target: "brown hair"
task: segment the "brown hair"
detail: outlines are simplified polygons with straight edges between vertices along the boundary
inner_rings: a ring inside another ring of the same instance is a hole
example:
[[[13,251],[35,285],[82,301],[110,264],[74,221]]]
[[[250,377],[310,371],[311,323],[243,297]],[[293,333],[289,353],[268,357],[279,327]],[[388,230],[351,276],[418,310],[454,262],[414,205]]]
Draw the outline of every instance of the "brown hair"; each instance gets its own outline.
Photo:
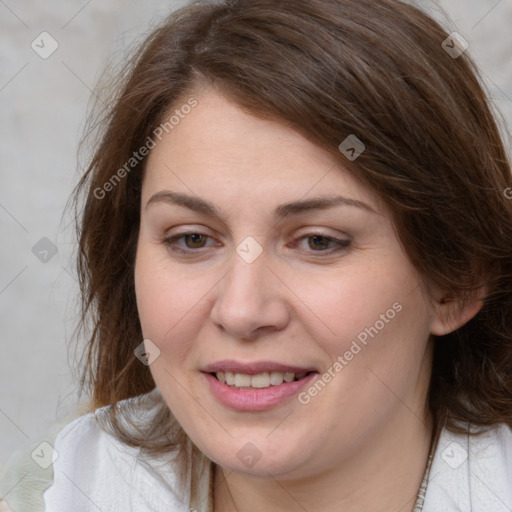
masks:
[[[145,158],[133,161],[112,185],[112,177],[145,144],[168,113],[200,83],[215,87],[254,115],[284,122],[329,152],[377,194],[392,211],[398,236],[410,260],[423,276],[464,300],[485,284],[487,292],[482,310],[462,328],[436,340],[428,404],[436,425],[460,431],[465,422],[485,426],[512,421],[512,203],[503,193],[511,183],[510,167],[496,123],[473,61],[466,53],[454,59],[441,45],[449,35],[438,23],[417,8],[397,0],[228,0],[220,2],[196,2],[174,13],[145,40],[121,76],[109,109],[100,121],[101,139],[75,194],[87,198],[80,217],[78,270],[83,297],[82,326],[92,320],[82,383],[91,389],[94,409],[151,391],[155,386],[148,368],[133,356],[142,339],[134,291],[134,265],[139,223],[140,196]],[[184,439],[166,405],[162,402],[150,430],[138,437],[123,429],[114,406],[109,409],[112,427],[120,439],[158,454],[175,448]],[[353,133],[367,146],[357,160],[351,163],[338,149],[340,142]]]

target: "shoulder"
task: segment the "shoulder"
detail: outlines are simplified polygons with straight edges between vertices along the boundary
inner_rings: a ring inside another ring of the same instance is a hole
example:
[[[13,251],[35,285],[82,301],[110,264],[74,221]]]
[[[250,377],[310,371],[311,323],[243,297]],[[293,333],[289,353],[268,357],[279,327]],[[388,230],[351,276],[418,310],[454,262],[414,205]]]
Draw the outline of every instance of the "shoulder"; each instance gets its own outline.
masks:
[[[55,441],[55,460],[53,464],[54,476],[52,484],[44,494],[45,512],[58,512],[69,509],[80,510],[85,512],[101,510],[112,512],[123,512],[130,510],[161,512],[171,510],[188,512],[189,496],[188,489],[180,488],[172,453],[163,464],[161,460],[152,459],[142,454],[140,449],[123,443],[102,428],[99,421],[108,411],[107,407],[76,419],[60,432]]]
[[[441,434],[431,468],[423,512],[433,512],[442,509],[447,512],[465,510],[476,512],[500,512],[512,509],[512,430],[508,425],[500,424],[486,430],[481,430],[478,435],[457,434],[444,429]]]
[[[179,484],[175,455],[171,454],[157,458],[143,455],[140,449],[121,442],[104,427],[104,420],[110,408],[106,407],[81,416],[55,430],[53,436],[47,438],[39,452],[46,465],[44,469],[35,464],[33,454],[34,447],[24,450],[17,461],[9,468],[6,480],[2,482],[0,497],[5,494],[8,505],[17,512],[59,512],[71,510],[90,512],[101,510],[112,512],[125,512],[130,510],[158,512],[188,512],[190,501],[190,473],[184,486]]]

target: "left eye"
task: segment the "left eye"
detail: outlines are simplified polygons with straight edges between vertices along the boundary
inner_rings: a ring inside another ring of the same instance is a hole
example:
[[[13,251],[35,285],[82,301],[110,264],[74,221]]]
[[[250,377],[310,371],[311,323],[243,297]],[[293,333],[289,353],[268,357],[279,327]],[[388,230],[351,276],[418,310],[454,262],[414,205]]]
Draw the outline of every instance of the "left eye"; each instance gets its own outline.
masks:
[[[310,235],[306,235],[300,238],[299,242],[307,241],[307,246],[314,252],[333,252],[340,251],[347,248],[350,244],[350,240],[339,239],[318,234],[314,234]],[[295,245],[299,245],[297,242]]]

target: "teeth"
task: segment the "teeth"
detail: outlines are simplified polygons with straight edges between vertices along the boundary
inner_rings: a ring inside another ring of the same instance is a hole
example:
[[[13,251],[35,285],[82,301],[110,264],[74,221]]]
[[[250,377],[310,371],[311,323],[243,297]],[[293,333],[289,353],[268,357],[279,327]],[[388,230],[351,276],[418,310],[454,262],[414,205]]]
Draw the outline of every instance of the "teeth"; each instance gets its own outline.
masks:
[[[272,372],[267,372],[254,375],[250,375],[238,373],[220,371],[215,373],[217,378],[221,383],[226,383],[228,386],[240,388],[265,388],[282,384],[284,382],[289,383],[307,376],[307,371],[296,375],[290,371],[285,373],[276,371]]]
[[[271,382],[269,373],[260,373],[262,374],[253,375],[250,380],[250,385],[251,387],[260,388],[265,388],[270,386]]]
[[[272,372],[270,375],[270,384],[273,385],[278,385],[282,384],[284,376],[284,373],[280,372]]]
[[[292,382],[295,378],[295,374],[290,372],[288,372],[284,374],[284,381],[288,383]]]
[[[235,373],[234,376],[234,383],[235,387],[250,387],[251,385],[251,376],[244,374]]]

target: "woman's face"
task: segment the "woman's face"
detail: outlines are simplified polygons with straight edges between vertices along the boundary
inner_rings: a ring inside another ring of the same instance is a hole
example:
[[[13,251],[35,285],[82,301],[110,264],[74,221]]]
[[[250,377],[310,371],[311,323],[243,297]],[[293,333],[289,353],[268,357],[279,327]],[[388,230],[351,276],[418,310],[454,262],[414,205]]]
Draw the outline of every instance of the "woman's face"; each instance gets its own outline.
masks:
[[[137,302],[144,336],[161,351],[149,368],[169,408],[193,441],[211,460],[232,471],[289,478],[318,474],[375,448],[380,437],[399,436],[423,420],[431,365],[429,337],[433,320],[432,309],[421,291],[420,278],[400,246],[389,215],[371,191],[346,172],[332,156],[283,124],[254,118],[215,91],[196,96],[199,103],[166,134],[149,155],[143,186],[140,231],[135,271]]]

